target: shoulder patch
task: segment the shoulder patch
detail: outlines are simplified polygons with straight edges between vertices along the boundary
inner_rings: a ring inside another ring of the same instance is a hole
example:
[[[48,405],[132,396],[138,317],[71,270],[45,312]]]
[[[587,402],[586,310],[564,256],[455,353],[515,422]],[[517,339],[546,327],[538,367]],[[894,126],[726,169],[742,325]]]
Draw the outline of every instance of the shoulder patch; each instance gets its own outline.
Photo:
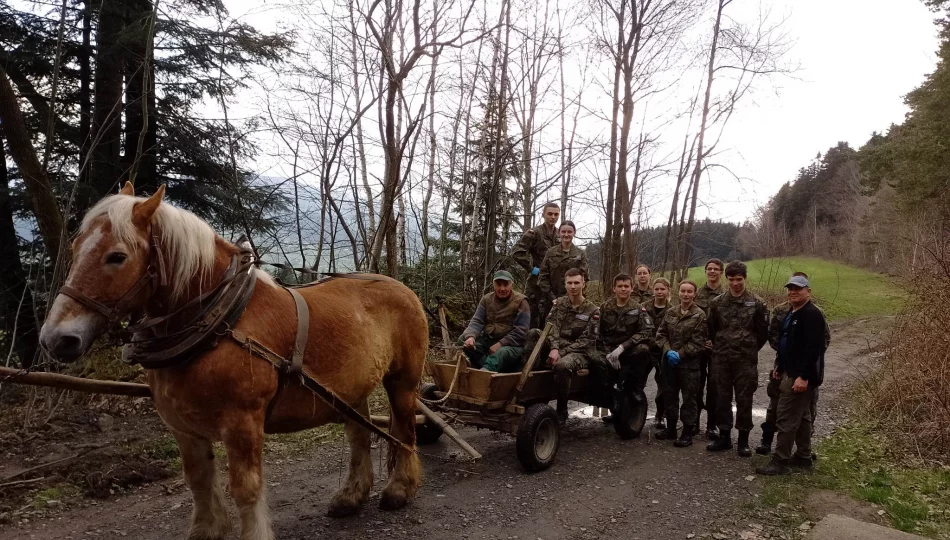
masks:
[[[744,304],[746,306],[753,306],[757,305],[757,302],[754,300],[750,301],[745,301]]]
[[[581,314],[577,314],[575,317],[576,319],[584,321],[588,321],[590,318],[590,316],[582,313]]]

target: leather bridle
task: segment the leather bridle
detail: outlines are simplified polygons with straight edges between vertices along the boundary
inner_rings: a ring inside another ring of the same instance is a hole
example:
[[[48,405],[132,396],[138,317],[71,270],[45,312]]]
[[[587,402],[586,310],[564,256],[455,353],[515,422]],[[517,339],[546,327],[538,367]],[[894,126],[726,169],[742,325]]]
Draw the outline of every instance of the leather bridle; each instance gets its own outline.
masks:
[[[108,320],[108,327],[112,327],[131,312],[130,305],[143,289],[151,287],[150,293],[154,293],[158,288],[167,285],[167,276],[164,259],[160,250],[158,237],[152,235],[149,251],[149,262],[145,272],[131,288],[116,301],[107,304],[96,300],[84,294],[78,290],[68,285],[63,285],[58,292],[103,315]]]

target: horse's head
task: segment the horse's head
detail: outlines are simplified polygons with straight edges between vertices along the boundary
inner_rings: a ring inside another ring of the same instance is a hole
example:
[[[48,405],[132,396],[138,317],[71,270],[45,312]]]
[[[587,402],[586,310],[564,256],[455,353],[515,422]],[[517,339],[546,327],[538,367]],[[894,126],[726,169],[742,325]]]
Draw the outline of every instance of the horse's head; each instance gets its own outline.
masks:
[[[106,199],[89,211],[76,238],[71,244],[72,266],[65,283],[50,310],[40,334],[41,345],[53,356],[64,361],[72,361],[80,357],[97,337],[128,315],[143,308],[159,277],[165,274],[157,270],[163,263],[155,250],[151,234],[152,221],[162,202],[164,191],[163,185],[149,199],[135,199],[133,186],[127,182],[119,194]],[[121,216],[113,215],[119,206],[132,209],[130,214]],[[118,224],[116,219],[123,219],[130,222]]]

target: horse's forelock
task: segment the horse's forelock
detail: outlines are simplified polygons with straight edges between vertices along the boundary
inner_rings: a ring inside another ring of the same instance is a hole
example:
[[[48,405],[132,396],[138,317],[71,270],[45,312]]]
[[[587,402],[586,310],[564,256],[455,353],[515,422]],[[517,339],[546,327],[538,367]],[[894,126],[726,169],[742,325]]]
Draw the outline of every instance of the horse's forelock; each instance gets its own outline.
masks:
[[[210,273],[215,261],[215,233],[208,224],[190,212],[162,203],[152,217],[153,230],[160,236],[162,247],[168,260],[169,276],[172,286],[172,295],[175,299],[184,293],[192,279],[196,276],[204,277]],[[144,198],[124,195],[114,195],[103,199],[86,213],[79,231],[87,233],[100,217],[104,217],[110,222],[112,235],[135,251],[142,246],[141,239],[132,218],[133,210],[136,204],[148,200]]]

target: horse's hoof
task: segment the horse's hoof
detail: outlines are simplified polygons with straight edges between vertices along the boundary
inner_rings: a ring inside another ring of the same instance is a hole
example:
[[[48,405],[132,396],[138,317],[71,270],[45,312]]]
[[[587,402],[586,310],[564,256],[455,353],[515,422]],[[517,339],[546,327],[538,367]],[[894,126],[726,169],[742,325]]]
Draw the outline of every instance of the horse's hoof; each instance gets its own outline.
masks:
[[[350,501],[335,500],[330,503],[327,512],[327,516],[334,518],[342,518],[356,514],[360,510],[360,506],[358,503]]]
[[[389,493],[383,493],[381,497],[379,505],[380,509],[387,511],[392,511],[401,509],[408,503],[408,499],[406,496]]]

